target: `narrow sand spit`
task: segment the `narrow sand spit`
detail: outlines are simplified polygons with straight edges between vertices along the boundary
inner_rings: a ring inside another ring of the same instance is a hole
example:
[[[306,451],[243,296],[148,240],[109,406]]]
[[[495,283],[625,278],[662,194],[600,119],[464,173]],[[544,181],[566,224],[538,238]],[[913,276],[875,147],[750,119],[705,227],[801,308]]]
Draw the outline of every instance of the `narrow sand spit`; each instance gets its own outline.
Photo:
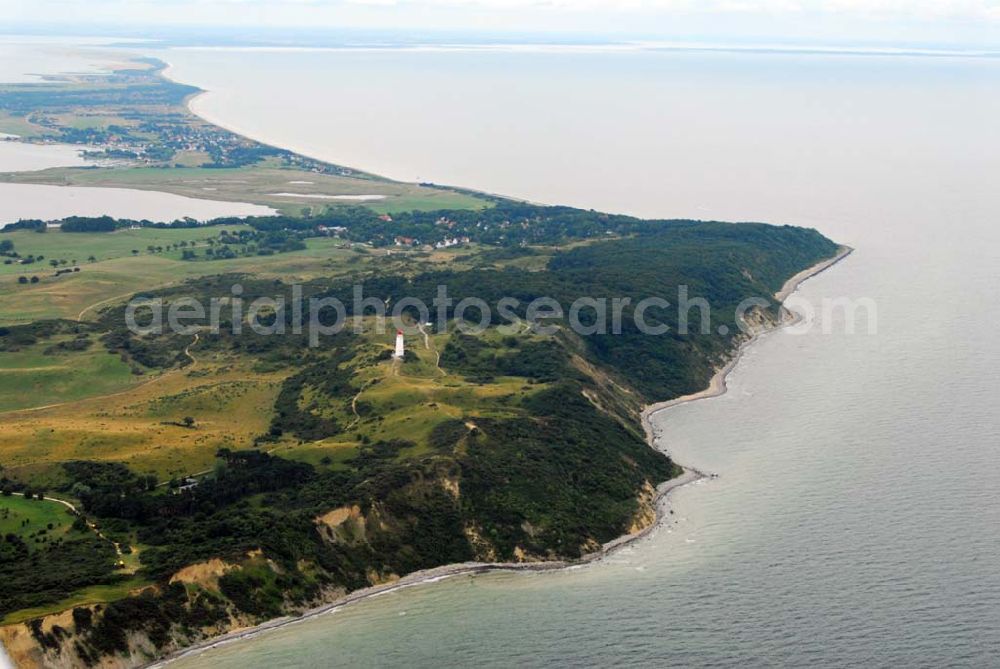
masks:
[[[272,620],[257,626],[236,630],[171,654],[162,659],[143,666],[153,668],[161,667],[176,659],[200,654],[206,650],[256,636],[262,633],[327,613],[369,598],[405,588],[438,581],[458,575],[505,571],[514,572],[530,572],[553,571],[596,562],[625,546],[646,536],[660,525],[664,516],[665,504],[672,491],[707,477],[704,473],[695,468],[682,466],[683,474],[659,485],[654,503],[657,513],[656,521],[641,531],[619,537],[603,545],[600,549],[577,560],[528,563],[458,563],[412,573],[392,583],[374,586],[356,591],[325,605],[309,610],[298,616],[288,616]],[[652,415],[681,404],[722,395],[726,392],[726,378],[739,361],[744,351],[763,334],[798,322],[799,316],[786,312],[782,322],[774,327],[762,330],[744,341],[726,364],[717,370],[705,390],[646,407],[642,414],[642,422],[649,445],[655,449],[657,436],[650,420]],[[774,297],[782,303],[801,283],[827,269],[843,259],[854,250],[843,245],[834,257],[821,262],[791,277]]]

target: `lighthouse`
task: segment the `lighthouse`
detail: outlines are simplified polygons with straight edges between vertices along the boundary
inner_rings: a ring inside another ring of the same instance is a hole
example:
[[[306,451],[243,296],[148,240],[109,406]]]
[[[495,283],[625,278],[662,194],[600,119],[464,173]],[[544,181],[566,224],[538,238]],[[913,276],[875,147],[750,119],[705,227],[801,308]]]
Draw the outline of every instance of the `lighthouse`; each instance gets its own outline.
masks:
[[[404,356],[404,336],[402,330],[397,330],[395,346],[394,358],[402,360]]]

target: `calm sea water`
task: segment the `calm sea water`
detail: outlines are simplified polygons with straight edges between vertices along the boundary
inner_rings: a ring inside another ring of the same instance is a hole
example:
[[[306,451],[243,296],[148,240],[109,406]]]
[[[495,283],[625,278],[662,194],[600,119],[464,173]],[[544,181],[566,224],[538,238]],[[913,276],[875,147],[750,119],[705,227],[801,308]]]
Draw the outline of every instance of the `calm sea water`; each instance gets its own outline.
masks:
[[[170,51],[174,77],[213,90],[196,104],[204,115],[263,139],[335,161],[396,176],[468,185],[539,200],[648,215],[757,220],[813,226],[858,250],[849,259],[803,286],[800,294],[818,308],[825,297],[872,298],[878,305],[877,334],[846,334],[843,316],[820,317],[833,333],[771,334],[754,346],[732,374],[729,395],[661,413],[662,447],[680,461],[722,474],[720,479],[682,489],[671,499],[674,517],[648,538],[593,566],[552,574],[461,577],[401,591],[179,662],[178,667],[498,666],[995,665],[1000,659],[1000,468],[1000,392],[997,387],[1000,264],[1000,62],[982,59],[637,52],[620,53]]]
[[[103,46],[115,40],[83,37],[42,36],[0,35],[0,83],[36,83],[44,81],[46,77],[68,73],[83,74],[109,73],[111,63],[120,62],[117,50]]]

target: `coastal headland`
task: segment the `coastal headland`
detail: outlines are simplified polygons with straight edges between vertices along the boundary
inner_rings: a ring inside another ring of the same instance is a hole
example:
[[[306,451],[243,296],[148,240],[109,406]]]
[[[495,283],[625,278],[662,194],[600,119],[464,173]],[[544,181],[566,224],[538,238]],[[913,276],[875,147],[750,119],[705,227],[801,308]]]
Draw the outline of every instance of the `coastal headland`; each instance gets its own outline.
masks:
[[[850,253],[811,229],[683,220],[652,220],[529,203],[429,185],[400,184],[258,144],[193,117],[182,105],[196,92],[162,78],[160,62],[104,77],[62,80],[47,87],[2,87],[0,108],[11,125],[36,127],[40,137],[85,143],[99,159],[122,164],[2,176],[8,181],[186,190],[273,206],[279,216],[161,224],[104,217],[22,222],[2,234],[4,298],[0,299],[0,407],[6,427],[0,441],[0,488],[22,506],[6,510],[13,530],[5,563],[1,638],[18,666],[147,665],[275,628],[390,590],[460,574],[499,570],[549,570],[591,562],[653,530],[671,491],[705,476],[658,451],[650,416],[671,406],[725,392],[725,377],[754,338],[793,320],[781,304],[799,283]],[[248,300],[301,296],[349,304],[358,285],[384,305],[415,298],[429,304],[442,284],[456,300],[516,298],[508,321],[474,330],[458,328],[472,317],[452,304],[429,332],[419,310],[402,310],[401,317],[419,330],[401,359],[392,356],[394,340],[364,308],[351,313],[362,326],[332,334],[318,347],[294,330],[280,337],[213,329],[204,318],[185,331],[135,332],[126,325],[127,300],[135,294],[169,305],[239,294]],[[550,315],[547,329],[535,327],[529,304],[543,297],[562,304],[625,298],[618,333],[578,327],[568,313]],[[679,335],[679,314],[653,309],[660,335],[644,333],[643,300],[672,298],[683,285],[711,305],[710,330]],[[94,117],[113,87],[141,87],[142,95],[108,119]],[[60,502],[72,505],[51,528],[30,519]],[[143,109],[140,123],[119,125],[132,103]],[[756,295],[758,306],[743,316],[738,302]],[[48,567],[40,575],[31,566],[43,554]],[[172,111],[152,115],[150,98]],[[292,205],[282,200],[290,190],[302,196]]]

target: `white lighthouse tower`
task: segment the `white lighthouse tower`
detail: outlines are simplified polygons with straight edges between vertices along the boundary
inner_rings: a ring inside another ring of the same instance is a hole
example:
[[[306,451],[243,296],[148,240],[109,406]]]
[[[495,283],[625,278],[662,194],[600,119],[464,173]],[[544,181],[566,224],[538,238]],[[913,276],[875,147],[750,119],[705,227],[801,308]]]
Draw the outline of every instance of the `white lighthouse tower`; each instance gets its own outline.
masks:
[[[395,346],[394,358],[402,360],[404,357],[404,336],[402,330],[397,330]]]

